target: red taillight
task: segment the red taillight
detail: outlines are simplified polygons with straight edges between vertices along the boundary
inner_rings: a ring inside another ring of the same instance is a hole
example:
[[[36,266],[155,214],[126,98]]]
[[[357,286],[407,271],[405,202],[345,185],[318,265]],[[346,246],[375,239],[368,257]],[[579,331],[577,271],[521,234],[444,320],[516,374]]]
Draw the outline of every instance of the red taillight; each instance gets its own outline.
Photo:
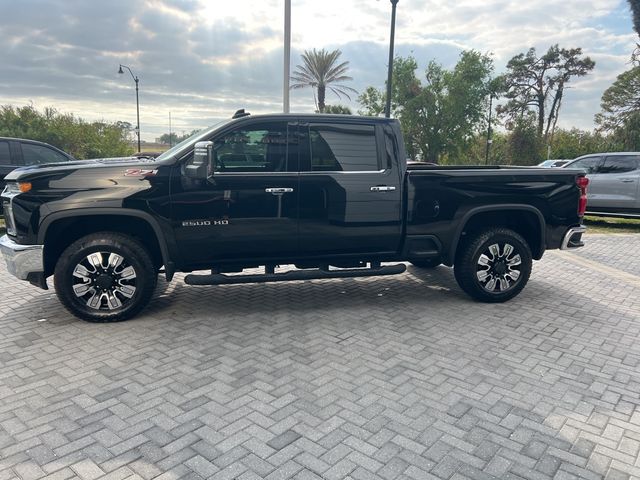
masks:
[[[580,195],[578,209],[578,215],[583,217],[586,211],[587,203],[587,188],[590,180],[586,177],[582,176],[576,178],[576,183],[580,190]]]

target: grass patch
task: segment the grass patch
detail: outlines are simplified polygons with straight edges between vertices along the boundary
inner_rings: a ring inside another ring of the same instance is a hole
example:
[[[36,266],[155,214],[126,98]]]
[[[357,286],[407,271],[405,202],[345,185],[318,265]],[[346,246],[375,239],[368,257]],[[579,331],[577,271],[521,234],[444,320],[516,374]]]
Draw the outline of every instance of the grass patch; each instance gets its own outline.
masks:
[[[0,235],[4,235],[6,232],[6,228],[5,224],[4,217],[0,217]]]
[[[585,224],[588,228],[588,233],[640,233],[640,220],[608,217],[585,216]]]

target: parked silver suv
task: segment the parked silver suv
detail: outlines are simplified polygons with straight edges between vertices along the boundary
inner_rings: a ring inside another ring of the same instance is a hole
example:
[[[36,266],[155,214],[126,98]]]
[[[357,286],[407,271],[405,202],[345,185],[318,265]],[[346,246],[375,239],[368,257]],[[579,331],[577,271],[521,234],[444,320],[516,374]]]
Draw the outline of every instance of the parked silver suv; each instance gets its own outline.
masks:
[[[591,214],[603,216],[615,216],[640,218],[640,152],[621,152],[617,153],[607,153],[593,154],[582,156],[567,164],[562,168],[581,169],[585,170],[590,181],[588,189],[587,214]]]

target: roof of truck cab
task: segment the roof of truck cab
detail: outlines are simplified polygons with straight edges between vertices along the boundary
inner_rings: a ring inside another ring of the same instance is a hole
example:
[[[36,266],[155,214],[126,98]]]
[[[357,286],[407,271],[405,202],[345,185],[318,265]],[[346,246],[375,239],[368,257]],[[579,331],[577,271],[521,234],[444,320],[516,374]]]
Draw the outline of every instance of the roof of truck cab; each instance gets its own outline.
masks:
[[[341,114],[328,114],[306,113],[272,113],[270,114],[251,114],[237,118],[236,121],[256,119],[267,120],[298,120],[302,119],[309,120],[351,121],[349,120],[359,121],[366,120],[367,122],[378,123],[392,123],[397,121],[397,119],[392,118],[368,116]]]

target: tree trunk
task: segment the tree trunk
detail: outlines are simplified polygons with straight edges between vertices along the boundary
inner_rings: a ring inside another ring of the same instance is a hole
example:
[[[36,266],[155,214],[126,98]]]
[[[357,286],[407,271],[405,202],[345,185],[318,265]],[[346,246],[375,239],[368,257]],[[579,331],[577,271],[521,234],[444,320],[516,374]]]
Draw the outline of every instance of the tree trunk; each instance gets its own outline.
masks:
[[[325,109],[325,103],[326,89],[325,85],[318,85],[317,89],[318,95],[318,108],[320,113],[323,113]]]

